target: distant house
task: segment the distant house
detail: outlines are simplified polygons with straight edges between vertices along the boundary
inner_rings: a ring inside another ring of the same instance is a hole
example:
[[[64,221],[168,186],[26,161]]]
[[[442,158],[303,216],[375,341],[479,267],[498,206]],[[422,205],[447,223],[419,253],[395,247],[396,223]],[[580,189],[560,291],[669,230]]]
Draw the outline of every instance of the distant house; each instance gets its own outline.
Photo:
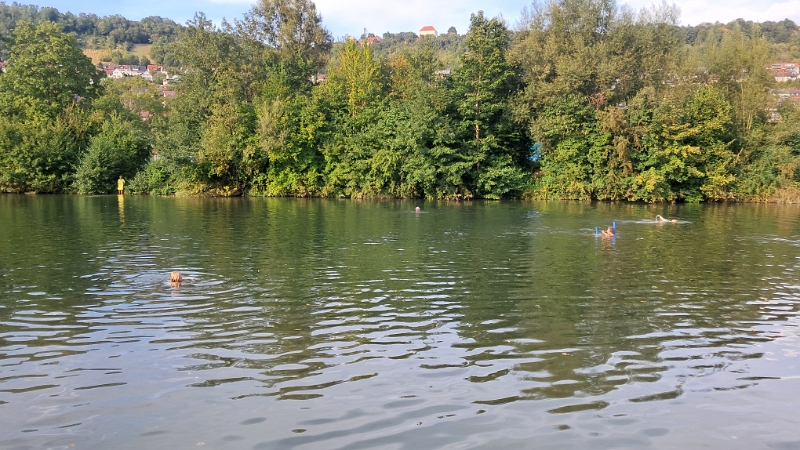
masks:
[[[451,70],[452,69],[448,68],[446,69],[436,70],[434,73],[437,79],[438,78],[442,78],[449,77],[451,74]]]
[[[147,65],[147,72],[148,72],[152,75],[160,75],[165,77],[169,76],[167,71],[165,70],[163,66],[150,64],[151,65]]]
[[[102,63],[103,70],[109,78],[120,78],[138,76],[142,76],[149,81],[152,81],[152,75],[148,72],[147,66],[131,65],[120,65],[108,63]]]
[[[173,84],[180,83],[182,80],[181,76],[176,74],[171,77],[167,76],[163,81],[162,84],[165,86]]]
[[[769,93],[776,98],[778,106],[785,104],[788,102],[796,106],[800,103],[800,89],[770,89]],[[767,113],[767,123],[776,123],[781,121],[782,117],[777,107],[775,106],[765,108],[765,112]]]
[[[425,26],[421,28],[419,32],[419,36],[431,36],[436,37],[438,34],[436,30],[433,26]]]
[[[101,62],[100,65],[100,69],[104,72],[107,77],[112,78],[114,73],[114,71],[118,66],[118,65],[110,63],[105,62]]]
[[[800,75],[800,64],[789,62],[787,63],[773,63],[767,68],[777,82],[788,82],[797,80]]]
[[[309,77],[309,79],[312,83],[313,84],[317,84],[322,83],[326,81],[326,75],[324,74],[316,74],[318,75],[313,75]]]
[[[769,93],[773,96],[777,98],[778,104],[782,104],[787,101],[797,104],[800,100],[800,89],[770,89]]]

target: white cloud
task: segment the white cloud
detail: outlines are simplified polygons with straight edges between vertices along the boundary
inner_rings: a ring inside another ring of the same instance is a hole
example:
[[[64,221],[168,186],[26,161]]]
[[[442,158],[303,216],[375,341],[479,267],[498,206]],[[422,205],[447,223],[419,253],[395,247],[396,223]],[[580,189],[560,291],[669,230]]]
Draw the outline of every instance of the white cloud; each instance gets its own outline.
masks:
[[[800,1],[794,0],[795,1],[778,2],[771,5],[764,13],[765,19],[761,20],[781,20],[788,18],[796,22],[800,22]]]

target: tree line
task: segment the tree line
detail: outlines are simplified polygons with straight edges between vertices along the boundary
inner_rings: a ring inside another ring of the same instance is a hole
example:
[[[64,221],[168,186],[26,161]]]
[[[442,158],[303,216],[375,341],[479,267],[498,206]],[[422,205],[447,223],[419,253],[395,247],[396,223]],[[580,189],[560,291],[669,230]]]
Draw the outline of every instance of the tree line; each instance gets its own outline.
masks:
[[[776,84],[766,69],[772,57],[794,52],[789,40],[776,47],[756,23],[709,24],[688,41],[686,28],[678,25],[678,9],[666,3],[637,11],[617,6],[613,0],[552,0],[531,4],[513,27],[501,19],[473,13],[467,34],[448,33],[437,39],[392,35],[371,45],[353,38],[334,43],[310,0],[261,0],[240,19],[215,26],[201,13],[178,30],[173,50],[181,59],[181,82],[175,86],[176,99],[164,99],[142,80],[104,80],[81,53],[75,36],[53,21],[16,23],[6,73],[0,75],[0,189],[7,192],[113,193],[115,178],[125,176],[132,192],[156,194],[294,196],[336,196],[358,198],[410,197],[440,199],[501,198],[542,198],[647,201],[800,201],[800,124],[793,104],[769,93]],[[771,33],[797,35],[786,20]]]

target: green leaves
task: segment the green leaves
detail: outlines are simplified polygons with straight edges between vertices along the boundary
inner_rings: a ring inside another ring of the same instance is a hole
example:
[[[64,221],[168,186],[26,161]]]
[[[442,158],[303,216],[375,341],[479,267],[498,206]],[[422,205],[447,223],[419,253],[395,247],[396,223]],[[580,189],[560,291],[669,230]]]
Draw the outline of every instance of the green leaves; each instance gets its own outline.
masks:
[[[67,191],[71,187],[74,168],[87,142],[90,125],[85,114],[69,108],[62,116],[54,120],[41,116],[35,116],[24,119],[8,117],[0,117],[0,192],[29,192],[50,193]]]
[[[100,132],[91,138],[88,149],[81,158],[76,170],[74,187],[77,192],[83,194],[103,194],[113,192],[116,188],[116,181],[120,175],[126,179],[132,178],[143,165],[150,155],[150,145],[149,138],[140,124],[124,121],[118,116],[114,116],[104,122]]]
[[[7,72],[0,77],[0,189],[9,192],[59,192],[69,189],[75,165],[86,144],[91,126],[88,113],[92,100],[102,92],[99,73],[77,47],[73,36],[63,33],[58,25],[47,22],[35,27],[26,23],[19,23],[15,31],[15,44],[12,49]]]
[[[730,149],[731,108],[719,91],[710,86],[700,86],[690,96],[670,98],[660,104],[648,101],[646,90],[626,108],[611,107],[598,112],[585,97],[574,95],[563,96],[544,108],[532,132],[540,138],[542,159],[534,190],[535,196],[577,199],[620,199],[655,202],[681,200],[685,201],[724,200],[731,198],[737,159]]]
[[[160,89],[140,78],[103,83],[72,37],[51,23],[18,25],[7,73],[0,76],[0,190],[17,192],[108,192],[119,173],[132,180],[130,187],[139,192],[229,195],[467,198],[533,197],[641,201],[693,201],[800,197],[800,134],[795,127],[797,113],[786,105],[778,108],[768,89],[773,83],[765,69],[771,48],[754,25],[708,26],[685,47],[675,8],[666,4],[634,12],[608,0],[550,0],[532,5],[513,34],[502,19],[473,13],[467,35],[448,34],[433,39],[409,33],[386,34],[383,39],[346,39],[335,46],[310,0],[259,0],[242,20],[217,27],[200,12],[172,43],[176,25],[158,18],[143,19],[140,27],[152,36],[156,58],[182,61],[181,81],[170,85],[177,97],[165,99]],[[97,23],[103,37],[113,43],[122,39],[124,18],[111,16]],[[155,158],[146,163],[151,143]]]
[[[471,25],[466,37],[467,52],[463,55],[461,67],[454,73],[452,91],[454,108],[458,115],[458,124],[461,142],[459,155],[469,168],[462,176],[464,184],[470,185],[468,196],[476,195],[489,198],[499,198],[507,194],[518,195],[526,184],[523,180],[524,166],[530,144],[525,134],[512,119],[509,109],[512,98],[521,87],[518,81],[517,70],[506,58],[511,36],[504,23],[498,18],[488,19],[480,12],[471,16]]]
[[[317,11],[314,2],[307,0],[259,0],[245,16],[243,20],[236,22],[236,31],[240,36],[249,40],[262,43],[271,48],[275,49],[287,60],[297,58],[309,62],[311,70],[317,70],[319,66],[327,57],[332,44],[331,33],[321,25],[321,17]]]
[[[99,72],[77,46],[74,37],[63,32],[57,24],[45,22],[36,27],[24,22],[18,25],[14,33],[15,43],[10,56],[7,71],[0,79],[0,97],[4,98],[0,106],[0,110],[11,116],[42,114],[52,119],[56,117],[68,106],[82,102],[89,103],[102,92]]]
[[[336,99],[346,101],[347,106],[350,117],[354,118],[358,113],[371,104],[380,99],[383,88],[383,79],[379,64],[375,59],[370,46],[358,44],[354,39],[347,39],[344,43],[338,46],[328,72],[328,78],[321,89],[325,90]]]

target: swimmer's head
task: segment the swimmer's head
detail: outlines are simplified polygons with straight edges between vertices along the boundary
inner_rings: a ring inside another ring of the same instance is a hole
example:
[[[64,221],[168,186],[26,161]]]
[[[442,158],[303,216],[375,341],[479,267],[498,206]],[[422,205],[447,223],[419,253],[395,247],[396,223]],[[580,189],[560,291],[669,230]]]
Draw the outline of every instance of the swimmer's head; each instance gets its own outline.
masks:
[[[173,283],[180,283],[183,281],[182,274],[178,271],[172,271],[170,275],[170,282]]]
[[[416,212],[420,212],[421,211],[420,207],[417,206],[415,209]]]

